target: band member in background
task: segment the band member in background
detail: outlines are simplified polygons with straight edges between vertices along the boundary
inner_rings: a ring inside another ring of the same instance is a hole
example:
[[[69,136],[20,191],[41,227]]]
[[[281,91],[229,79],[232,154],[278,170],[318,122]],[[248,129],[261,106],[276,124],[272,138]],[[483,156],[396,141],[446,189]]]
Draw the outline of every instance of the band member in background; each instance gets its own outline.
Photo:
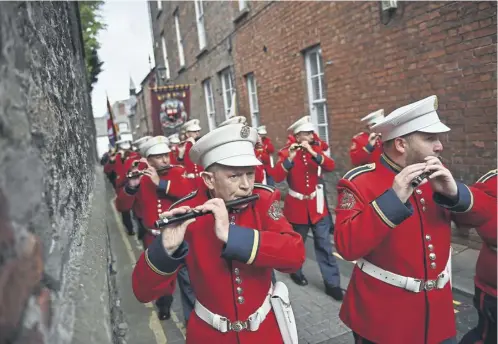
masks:
[[[369,132],[360,132],[353,137],[350,149],[350,156],[353,166],[358,166],[377,161],[382,152],[382,142],[379,133],[372,132],[371,127],[381,122],[384,118],[384,110],[381,109],[368,115],[361,119],[361,122],[364,122]]]
[[[198,119],[193,119],[183,124],[183,129],[185,132],[185,136],[186,138],[183,144],[179,145],[179,150],[178,161],[183,163],[186,170],[186,175],[188,179],[190,179],[193,188],[195,189],[201,187],[203,183],[199,173],[203,171],[202,167],[194,163],[190,159],[189,154],[190,150],[200,136],[200,129],[201,131],[200,122]]]
[[[332,247],[330,233],[331,224],[323,193],[323,186],[318,183],[318,171],[320,167],[325,172],[331,172],[335,166],[334,161],[325,155],[318,144],[310,145],[313,141],[314,126],[310,116],[304,116],[287,129],[293,132],[296,142],[285,148],[279,152],[279,159],[274,170],[275,182],[281,182],[286,179],[290,189],[285,199],[284,214],[296,232],[300,234],[305,242],[310,228],[312,228],[316,258],[324,281],[326,294],[337,300],[342,300],[343,295],[340,286],[340,275],[338,266],[335,258],[332,254]],[[290,275],[297,285],[306,286],[308,282],[301,269],[297,272]]]
[[[497,171],[496,169],[489,172],[479,179],[473,187],[484,192],[488,200],[486,203],[488,208],[489,219],[476,230],[481,237],[483,241],[476,266],[474,305],[478,312],[479,319],[476,327],[468,332],[462,339],[460,344],[492,344],[497,343],[497,230]]]
[[[352,169],[338,183],[338,203],[336,211],[335,243],[338,251],[345,259],[356,263],[340,312],[340,317],[345,324],[352,329],[356,343],[410,344],[431,343],[456,343],[456,332],[451,285],[451,221],[479,225],[484,214],[481,197],[463,184],[455,181],[450,171],[444,167],[438,158],[443,150],[439,135],[451,130],[440,121],[437,112],[437,96],[432,96],[395,110],[380,123],[373,127],[372,131],[382,134],[384,152],[377,162]]]
[[[196,143],[190,152],[192,161],[203,166],[205,170],[202,174],[204,186],[175,204],[163,216],[168,217],[194,211],[201,213],[211,213],[167,227],[142,255],[134,269],[132,279],[133,291],[140,302],[149,302],[169,289],[179,267],[184,264],[188,266],[193,286],[197,297],[195,308],[187,327],[187,343],[283,343],[282,338],[270,300],[278,288],[273,289],[271,282],[272,268],[291,273],[299,268],[304,260],[304,246],[301,237],[295,232],[282,214],[279,203],[280,193],[273,188],[254,184],[254,167],[260,164],[253,152],[258,135],[255,129],[239,124],[219,127],[207,134]],[[253,194],[259,195],[259,200],[227,210],[225,202],[245,197]],[[294,322],[288,326],[295,326]]]
[[[268,136],[267,130],[265,125],[257,127],[258,134],[260,138],[257,143],[256,148],[260,156],[260,161],[262,161],[266,176],[266,184],[272,186],[276,185],[273,176],[274,160],[273,155],[275,151],[274,145],[272,144],[271,140]]]
[[[180,139],[177,133],[172,135],[168,136],[169,143],[169,147],[171,150],[169,157],[172,165],[181,165],[180,161],[178,161],[178,156],[180,153],[179,149],[178,151],[178,146],[180,143]]]
[[[191,184],[184,176],[184,168],[180,166],[174,166],[170,164],[168,141],[165,136],[157,136],[150,139],[142,145],[143,154],[146,159],[141,160],[145,167],[138,165],[131,168],[130,172],[143,171],[137,177],[129,178],[127,184],[117,197],[116,204],[118,210],[130,209],[135,202],[140,204],[143,225],[147,230],[143,238],[144,247],[146,250],[160,233],[155,227],[155,221],[159,219],[159,215],[175,202],[192,191]],[[195,297],[191,288],[187,270],[183,269],[178,276],[182,298],[185,319],[187,322],[194,303]],[[174,289],[169,293],[164,294],[156,300],[156,305],[159,311],[158,315],[161,320],[169,319]]]

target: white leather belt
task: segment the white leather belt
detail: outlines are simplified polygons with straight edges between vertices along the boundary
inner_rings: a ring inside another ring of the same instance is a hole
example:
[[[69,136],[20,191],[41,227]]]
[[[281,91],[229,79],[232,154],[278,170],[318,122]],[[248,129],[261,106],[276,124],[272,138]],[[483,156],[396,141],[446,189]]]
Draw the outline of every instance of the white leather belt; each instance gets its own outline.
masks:
[[[443,289],[450,280],[450,271],[451,253],[448,262],[443,272],[439,274],[437,280],[429,280],[425,281],[415,278],[402,276],[385,270],[363,259],[360,259],[356,262],[359,269],[369,275],[385,283],[413,292],[418,293],[424,290],[429,291],[435,289]]]
[[[291,189],[289,189],[288,194],[292,197],[301,200],[311,200],[315,198],[316,196],[316,191],[315,191],[308,195],[305,195],[297,192]]]
[[[190,179],[193,179],[201,176],[200,175],[199,173],[189,173],[185,175],[187,176],[186,177]]]
[[[212,312],[204,306],[196,299],[194,309],[198,317],[220,332],[225,333],[230,331],[239,332],[245,330],[252,331],[256,331],[259,329],[260,325],[265,319],[271,309],[271,304],[270,299],[272,291],[272,285],[262,304],[253,314],[251,314],[245,322],[239,320],[232,322],[225,317]]]

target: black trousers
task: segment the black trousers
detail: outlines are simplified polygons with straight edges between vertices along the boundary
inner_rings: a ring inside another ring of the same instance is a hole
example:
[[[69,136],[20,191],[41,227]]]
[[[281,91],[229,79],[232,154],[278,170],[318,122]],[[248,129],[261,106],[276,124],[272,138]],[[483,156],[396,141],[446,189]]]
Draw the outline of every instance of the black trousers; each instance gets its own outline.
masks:
[[[471,330],[464,336],[460,342],[460,344],[471,344],[475,343],[484,344],[497,344],[497,299],[494,297],[485,293],[475,285],[474,305],[478,313],[478,323],[476,327]]]
[[[131,211],[126,211],[121,213],[122,219],[122,221],[129,235],[134,233],[133,224],[131,216]]]

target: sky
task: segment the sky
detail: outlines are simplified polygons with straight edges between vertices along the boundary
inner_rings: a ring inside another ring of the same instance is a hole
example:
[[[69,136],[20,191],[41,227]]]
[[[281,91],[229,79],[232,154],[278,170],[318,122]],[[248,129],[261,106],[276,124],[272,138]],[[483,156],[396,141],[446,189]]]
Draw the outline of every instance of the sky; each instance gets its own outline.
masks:
[[[99,117],[104,116],[106,112],[106,91],[112,104],[116,101],[129,98],[130,75],[139,91],[139,84],[145,77],[149,71],[149,56],[150,54],[152,67],[154,62],[151,33],[147,2],[145,0],[123,1],[106,1],[101,10],[102,19],[107,25],[107,29],[98,34],[101,47],[98,52],[100,59],[104,62],[102,71],[98,76],[98,81],[94,86],[92,93],[92,104],[94,116]]]

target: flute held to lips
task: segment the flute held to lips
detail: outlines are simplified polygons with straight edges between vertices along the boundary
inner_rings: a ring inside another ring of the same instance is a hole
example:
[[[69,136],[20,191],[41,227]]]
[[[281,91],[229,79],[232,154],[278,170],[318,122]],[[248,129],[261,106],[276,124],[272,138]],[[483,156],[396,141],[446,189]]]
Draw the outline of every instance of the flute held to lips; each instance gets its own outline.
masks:
[[[180,223],[188,220],[194,218],[202,216],[207,214],[211,214],[211,212],[204,213],[200,212],[192,211],[187,213],[157,220],[155,223],[156,228],[161,228],[176,223]],[[259,199],[259,194],[254,194],[249,196],[226,202],[225,204],[227,209],[246,204],[250,203]]]
[[[415,188],[419,186],[423,181],[425,179],[429,177],[433,172],[429,171],[427,172],[425,172],[418,176],[414,178],[411,182],[411,186]],[[438,159],[442,161],[443,159],[439,155]]]

